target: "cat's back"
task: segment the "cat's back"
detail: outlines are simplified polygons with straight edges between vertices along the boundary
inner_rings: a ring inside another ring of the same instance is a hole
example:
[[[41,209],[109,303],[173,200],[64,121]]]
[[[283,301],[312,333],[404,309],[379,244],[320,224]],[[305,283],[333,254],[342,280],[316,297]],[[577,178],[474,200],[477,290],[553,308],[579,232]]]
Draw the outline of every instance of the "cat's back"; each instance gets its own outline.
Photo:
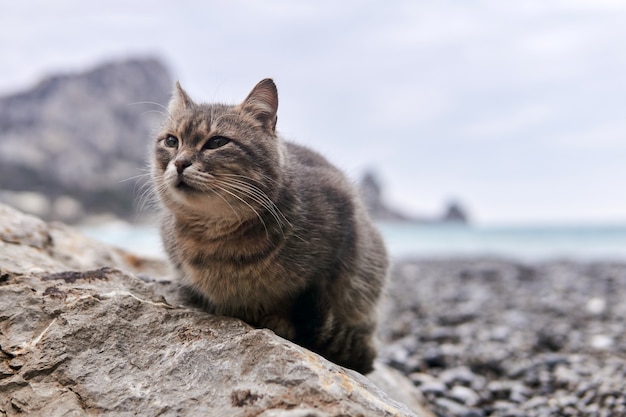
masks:
[[[285,172],[290,179],[291,185],[296,187],[292,191],[308,194],[329,193],[336,196],[341,200],[349,200],[354,203],[356,197],[352,184],[340,169],[335,166],[319,153],[305,146],[290,142],[285,142],[287,155],[286,160]]]
[[[302,210],[316,212],[323,212],[327,209],[344,219],[353,218],[359,223],[367,224],[368,229],[370,220],[354,185],[342,171],[319,153],[305,146],[290,142],[285,142],[287,154],[285,172],[290,191],[299,195],[304,203],[314,203],[300,208]]]
[[[285,142],[288,157],[287,158],[287,162],[290,167],[295,169],[300,168],[310,168],[331,171],[335,173],[340,173],[338,169],[331,164],[325,157],[309,148],[292,142]]]

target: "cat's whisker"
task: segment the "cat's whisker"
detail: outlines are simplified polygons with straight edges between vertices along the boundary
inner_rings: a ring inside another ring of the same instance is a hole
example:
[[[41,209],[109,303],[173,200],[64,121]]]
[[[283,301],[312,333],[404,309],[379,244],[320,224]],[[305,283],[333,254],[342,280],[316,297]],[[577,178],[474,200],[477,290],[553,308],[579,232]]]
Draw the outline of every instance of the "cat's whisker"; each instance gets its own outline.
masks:
[[[292,225],[269,196],[257,186],[248,182],[243,180],[248,180],[254,182],[261,183],[252,178],[247,176],[235,174],[219,174],[218,177],[230,177],[229,180],[234,182],[240,185],[250,189],[257,195],[266,202],[273,207],[273,208],[288,225]]]
[[[258,186],[254,183],[264,186],[263,182],[255,180],[249,177],[242,175],[237,175],[221,174],[217,177],[226,177],[227,181],[232,181],[255,189],[262,194],[267,194]]]
[[[160,205],[158,195],[163,195],[167,190],[166,184],[162,181],[145,181],[140,186],[138,200],[138,211],[144,211],[151,208],[154,209],[158,209]],[[146,174],[145,173],[147,179],[151,174],[149,168],[145,168]]]
[[[241,188],[233,184],[227,182],[219,182],[220,186],[228,188],[231,192],[237,192],[241,193],[240,197],[246,197],[250,198],[253,202],[257,203],[270,212],[271,208],[269,206],[257,197],[253,195],[247,190]]]
[[[156,207],[156,195],[152,195],[153,187],[150,181],[150,171],[148,168],[138,169],[145,172],[144,173],[119,180],[118,183],[125,183],[129,181],[135,180],[135,183],[133,193],[138,194],[137,201],[137,209],[139,212],[143,211],[148,207]]]
[[[291,224],[269,196],[257,187],[242,181],[234,180],[230,179],[231,183],[230,185],[245,193],[255,201],[263,206],[274,218],[281,229],[285,226],[285,221],[289,226]]]
[[[118,181],[118,183],[121,183],[129,181],[135,179],[145,178],[149,178],[150,177],[150,173],[143,173],[145,174],[141,174],[129,177]]]
[[[211,124],[214,125],[216,124],[215,115],[215,107],[212,106],[211,108],[210,115],[210,119],[209,119]]]
[[[147,101],[140,101],[142,102],[138,102],[128,103],[129,106],[145,104],[155,105],[161,108],[165,111],[167,112],[168,108],[163,105],[159,103],[155,102]]]
[[[262,224],[265,230],[267,238],[270,239],[269,234],[266,224],[263,219],[261,215],[259,214],[257,210],[256,210],[247,202],[245,200],[234,193],[218,185],[216,185],[219,189],[239,200],[246,205],[255,213],[259,220]]]
[[[266,206],[261,202],[255,198],[250,196],[251,195],[247,195],[253,202],[257,203],[267,210],[267,212],[271,214],[272,216],[276,221],[276,223],[281,233],[284,237],[284,233],[283,226],[280,222],[275,214]],[[235,188],[231,188],[231,191],[242,191],[242,190]],[[246,195],[245,191],[243,195]]]
[[[145,189],[138,198],[138,212],[142,212],[150,208],[158,208],[158,204],[156,195],[152,191],[154,190],[149,189]]]
[[[247,176],[239,174],[224,173],[220,173],[219,176],[224,176],[241,178],[247,180],[251,181],[258,184],[263,185],[263,182]],[[275,184],[279,184],[279,182],[266,174],[265,174],[261,172],[257,172],[257,174],[261,175],[265,181]]]
[[[150,208],[158,208],[158,194],[164,192],[165,187],[161,185],[157,186],[157,188],[152,187],[149,183],[145,183],[147,184],[142,185],[142,190],[138,198],[139,202],[138,206],[138,210],[141,212]]]
[[[289,223],[283,214],[268,196],[257,187],[255,187],[243,182],[239,183],[233,183],[232,179],[227,182],[222,181],[221,185],[228,185],[233,191],[233,189],[243,193],[255,202],[259,204],[267,210],[272,215],[282,232],[285,225],[284,220],[289,224]]]
[[[143,112],[142,111],[142,115],[144,115],[150,113],[157,113],[163,116],[167,115],[166,114],[165,112],[158,110],[147,110]]]
[[[230,208],[237,219],[238,223],[242,223],[243,221],[238,212],[226,198],[218,192],[217,192],[213,189],[208,188],[210,189],[205,190],[201,190],[207,195],[212,194],[217,196],[225,202]]]

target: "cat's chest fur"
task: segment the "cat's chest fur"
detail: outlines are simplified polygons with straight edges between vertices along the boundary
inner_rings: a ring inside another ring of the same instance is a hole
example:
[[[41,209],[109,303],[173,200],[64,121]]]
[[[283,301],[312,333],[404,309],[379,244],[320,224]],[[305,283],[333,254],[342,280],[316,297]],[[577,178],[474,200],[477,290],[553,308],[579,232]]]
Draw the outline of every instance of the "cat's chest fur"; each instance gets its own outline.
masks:
[[[217,311],[238,316],[245,319],[245,315],[256,315],[260,312],[267,313],[279,304],[277,300],[286,299],[304,283],[283,265],[281,251],[285,242],[284,231],[272,232],[281,235],[270,240],[264,230],[246,230],[236,229],[225,235],[216,234],[212,228],[191,232],[186,225],[175,225],[170,232],[174,235],[176,256],[180,261],[183,279],[207,298]]]

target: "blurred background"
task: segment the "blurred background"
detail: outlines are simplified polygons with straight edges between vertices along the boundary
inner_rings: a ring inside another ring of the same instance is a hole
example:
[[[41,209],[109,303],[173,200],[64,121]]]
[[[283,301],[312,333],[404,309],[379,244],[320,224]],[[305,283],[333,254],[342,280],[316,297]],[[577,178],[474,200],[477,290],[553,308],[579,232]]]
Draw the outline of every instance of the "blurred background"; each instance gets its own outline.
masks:
[[[154,219],[136,209],[152,134],[175,79],[198,101],[240,102],[260,78],[274,77],[280,97],[278,128],[284,137],[315,148],[346,171],[361,187],[374,216],[379,220],[393,254],[497,254],[509,256],[626,257],[626,131],[626,3],[615,0],[589,0],[504,2],[490,1],[343,1],[290,2],[286,0],[151,2],[113,0],[100,4],[75,0],[14,2],[2,0],[0,6],[0,200],[50,219],[89,224],[84,229],[104,239],[126,242],[140,236],[152,243]]]

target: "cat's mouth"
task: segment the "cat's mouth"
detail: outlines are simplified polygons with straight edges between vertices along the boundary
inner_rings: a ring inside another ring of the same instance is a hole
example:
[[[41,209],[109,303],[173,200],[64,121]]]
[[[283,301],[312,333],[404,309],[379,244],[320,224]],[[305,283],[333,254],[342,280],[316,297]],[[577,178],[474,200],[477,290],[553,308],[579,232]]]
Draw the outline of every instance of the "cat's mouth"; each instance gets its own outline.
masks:
[[[183,180],[185,179],[179,177],[174,185],[174,187],[178,190],[182,192],[194,192],[198,190]]]

